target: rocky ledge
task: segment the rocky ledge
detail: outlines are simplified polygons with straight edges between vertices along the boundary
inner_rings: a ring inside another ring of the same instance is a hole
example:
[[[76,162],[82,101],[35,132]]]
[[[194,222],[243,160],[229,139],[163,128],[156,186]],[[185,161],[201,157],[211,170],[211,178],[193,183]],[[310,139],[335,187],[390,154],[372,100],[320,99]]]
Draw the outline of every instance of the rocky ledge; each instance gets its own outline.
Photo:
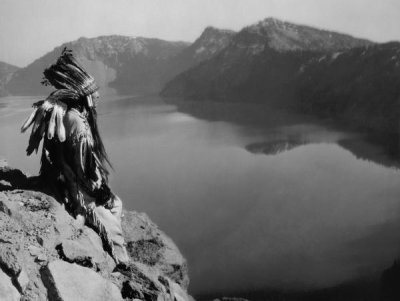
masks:
[[[125,211],[122,223],[130,259],[129,264],[117,267],[111,257],[104,251],[101,239],[91,228],[81,225],[67,213],[63,206],[50,196],[40,191],[23,189],[26,176],[19,170],[11,168],[4,162],[0,163],[0,300],[51,300],[76,301],[151,300],[187,301],[193,299],[187,292],[189,281],[186,261],[172,240],[161,231],[145,214],[132,211]]]

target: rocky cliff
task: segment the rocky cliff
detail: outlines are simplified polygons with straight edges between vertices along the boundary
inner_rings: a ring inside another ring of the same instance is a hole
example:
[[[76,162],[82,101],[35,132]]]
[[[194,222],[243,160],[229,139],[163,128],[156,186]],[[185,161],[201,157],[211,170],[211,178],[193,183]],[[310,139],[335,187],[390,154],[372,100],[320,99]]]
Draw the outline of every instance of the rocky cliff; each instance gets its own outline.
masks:
[[[176,246],[145,214],[125,211],[122,223],[130,260],[129,264],[116,266],[111,257],[104,251],[101,239],[92,229],[81,225],[67,213],[63,206],[50,196],[38,191],[26,189],[27,177],[20,171],[9,167],[1,161],[0,171],[0,300],[69,300],[73,301],[84,300],[103,301],[120,300],[166,300],[177,301],[192,300],[187,291],[189,280],[186,262]]]

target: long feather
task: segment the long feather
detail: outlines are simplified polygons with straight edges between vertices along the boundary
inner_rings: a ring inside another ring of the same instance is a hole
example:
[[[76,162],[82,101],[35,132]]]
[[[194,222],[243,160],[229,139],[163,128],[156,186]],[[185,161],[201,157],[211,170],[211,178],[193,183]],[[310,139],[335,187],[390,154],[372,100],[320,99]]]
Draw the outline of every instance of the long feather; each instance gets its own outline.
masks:
[[[57,110],[55,105],[53,108],[53,109],[51,117],[49,122],[47,134],[47,137],[50,141],[54,136],[56,124],[56,118]]]
[[[28,147],[26,151],[28,156],[32,154],[33,150],[34,151],[37,153],[39,146],[44,134],[46,128],[46,124],[47,123],[43,122],[40,124],[40,128],[39,128],[34,132],[32,132],[32,133],[29,140]]]
[[[46,114],[46,111],[42,108],[44,107],[39,107],[35,117],[35,121],[32,129],[32,133],[31,135],[35,133],[39,128],[41,125],[44,118]]]
[[[38,108],[34,108],[33,112],[30,115],[23,124],[21,128],[21,133],[24,133],[32,124],[35,118],[37,110],[38,110]]]
[[[61,107],[57,106],[57,113],[56,117],[57,125],[57,135],[60,142],[64,142],[66,139],[66,134],[64,125],[63,120],[63,115],[64,115]],[[55,108],[56,110],[56,107]]]

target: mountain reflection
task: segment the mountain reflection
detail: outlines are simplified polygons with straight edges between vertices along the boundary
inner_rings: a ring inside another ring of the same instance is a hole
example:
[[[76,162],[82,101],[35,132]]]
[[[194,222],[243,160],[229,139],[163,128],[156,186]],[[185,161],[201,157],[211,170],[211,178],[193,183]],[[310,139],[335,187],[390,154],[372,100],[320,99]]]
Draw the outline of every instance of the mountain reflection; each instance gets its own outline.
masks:
[[[249,144],[245,146],[246,150],[254,154],[276,155],[277,154],[291,150],[298,147],[310,143],[306,141],[292,140],[276,140],[274,141],[258,142]]]

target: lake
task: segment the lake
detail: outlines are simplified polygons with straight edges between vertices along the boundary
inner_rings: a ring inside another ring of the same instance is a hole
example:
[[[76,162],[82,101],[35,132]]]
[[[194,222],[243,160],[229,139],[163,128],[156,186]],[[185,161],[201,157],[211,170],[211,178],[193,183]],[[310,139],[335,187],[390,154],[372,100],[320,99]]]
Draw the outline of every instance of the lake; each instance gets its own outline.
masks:
[[[309,117],[291,114],[254,105],[180,103],[168,104],[157,97],[112,97],[99,104],[99,122],[104,141],[115,170],[111,178],[112,189],[122,198],[125,208],[145,212],[174,240],[188,260],[191,280],[190,292],[195,295],[218,292],[262,290],[266,288],[309,289],[332,286],[368,275],[378,274],[393,263],[400,251],[400,175],[397,161],[381,147],[371,143],[365,135],[341,129],[330,122],[322,122]],[[20,126],[31,111],[30,104],[41,98],[29,97],[0,98],[0,157],[5,157],[11,166],[36,174],[40,155],[24,156],[29,134],[19,134]]]

